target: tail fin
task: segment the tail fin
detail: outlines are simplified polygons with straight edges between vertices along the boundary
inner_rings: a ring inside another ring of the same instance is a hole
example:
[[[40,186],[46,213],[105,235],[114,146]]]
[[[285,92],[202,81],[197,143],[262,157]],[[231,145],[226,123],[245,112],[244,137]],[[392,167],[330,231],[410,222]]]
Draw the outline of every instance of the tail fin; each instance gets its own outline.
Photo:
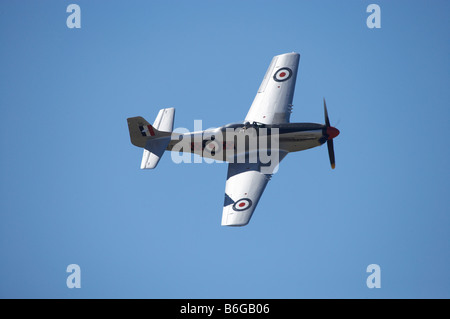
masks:
[[[152,126],[142,117],[127,118],[131,142],[133,145],[144,148],[144,151],[141,164],[141,169],[152,169],[156,167],[165,150],[171,139],[171,134],[173,127],[175,110],[174,108],[160,109],[156,119]]]

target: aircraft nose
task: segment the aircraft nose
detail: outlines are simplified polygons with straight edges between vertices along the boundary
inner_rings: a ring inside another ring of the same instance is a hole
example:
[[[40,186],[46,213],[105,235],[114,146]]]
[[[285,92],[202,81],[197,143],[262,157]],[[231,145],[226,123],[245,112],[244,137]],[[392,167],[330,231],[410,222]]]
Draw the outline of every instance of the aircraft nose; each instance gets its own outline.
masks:
[[[328,140],[331,140],[338,136],[340,133],[341,132],[337,129],[333,127],[329,126],[326,131],[328,136]]]

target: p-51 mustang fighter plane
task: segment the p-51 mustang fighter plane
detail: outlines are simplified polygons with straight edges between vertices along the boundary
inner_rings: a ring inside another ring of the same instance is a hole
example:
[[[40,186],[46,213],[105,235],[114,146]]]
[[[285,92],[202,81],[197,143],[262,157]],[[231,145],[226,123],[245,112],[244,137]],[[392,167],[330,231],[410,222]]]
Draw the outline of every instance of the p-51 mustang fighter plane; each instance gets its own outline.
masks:
[[[335,166],[333,139],[340,134],[338,129],[331,127],[324,98],[325,125],[313,123],[289,123],[300,55],[296,53],[286,53],[273,58],[244,122],[225,125],[226,126],[199,132],[173,133],[174,107],[160,110],[152,126],[143,117],[133,117],[127,119],[132,144],[144,149],[141,165],[141,169],[152,169],[156,167],[165,150],[182,153],[194,153],[206,158],[229,162],[222,219],[222,226],[243,226],[248,224],[266,186],[281,160],[289,153],[309,149],[327,143],[330,162],[333,170]]]

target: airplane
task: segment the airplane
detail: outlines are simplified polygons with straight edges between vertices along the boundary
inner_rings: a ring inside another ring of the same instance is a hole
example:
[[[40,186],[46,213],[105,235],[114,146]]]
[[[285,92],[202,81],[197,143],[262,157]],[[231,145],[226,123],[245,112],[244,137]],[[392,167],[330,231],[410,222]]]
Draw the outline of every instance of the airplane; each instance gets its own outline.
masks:
[[[152,126],[141,116],[127,118],[131,144],[144,149],[140,169],[154,169],[166,150],[181,154],[192,153],[207,158],[228,162],[228,168],[221,226],[244,226],[248,224],[269,180],[277,169],[280,162],[288,153],[306,150],[327,143],[329,158],[332,169],[335,169],[335,157],[333,139],[340,134],[339,130],[330,125],[325,98],[323,99],[325,124],[309,123],[290,123],[290,118],[300,55],[296,52],[278,55],[273,57],[251,106],[243,122],[228,124],[218,128],[195,132],[179,133],[173,132],[175,108],[161,108]],[[271,161],[266,159],[271,156]]]

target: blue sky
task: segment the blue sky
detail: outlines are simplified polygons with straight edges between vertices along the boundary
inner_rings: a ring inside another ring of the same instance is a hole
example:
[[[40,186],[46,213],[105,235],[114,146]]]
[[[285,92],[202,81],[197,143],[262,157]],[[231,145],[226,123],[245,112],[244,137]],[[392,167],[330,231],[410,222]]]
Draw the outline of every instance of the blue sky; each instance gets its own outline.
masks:
[[[0,177],[0,298],[450,298],[449,148],[445,143],[449,127],[449,32],[449,1],[204,1],[0,1]],[[142,151],[129,142],[126,118],[141,115],[152,123],[160,108],[176,107],[175,126],[193,129],[194,120],[202,120],[205,129],[244,119],[273,55],[295,51],[301,54],[291,122],[323,122],[322,97],[326,97],[331,121],[342,133],[335,141],[336,169],[331,171],[325,146],[287,156],[268,186],[248,227],[232,228],[220,226],[227,168],[226,164],[174,164],[166,153],[155,171],[139,170]],[[68,29],[66,7],[73,2],[81,7],[81,29]],[[373,2],[381,7],[381,29],[368,29],[366,7]],[[368,289],[366,266],[377,263],[381,269],[381,288]],[[78,264],[81,269],[81,289],[66,287],[68,264]]]

